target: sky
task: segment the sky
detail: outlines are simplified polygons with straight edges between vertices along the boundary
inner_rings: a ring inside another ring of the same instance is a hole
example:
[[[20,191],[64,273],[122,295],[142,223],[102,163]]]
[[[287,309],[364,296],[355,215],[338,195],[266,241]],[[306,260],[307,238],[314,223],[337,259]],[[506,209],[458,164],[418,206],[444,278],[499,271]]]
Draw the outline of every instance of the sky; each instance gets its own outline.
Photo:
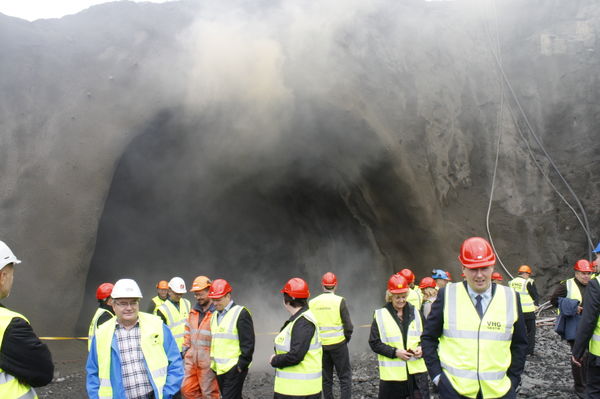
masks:
[[[0,13],[11,16],[31,21],[38,19],[49,18],[59,18],[63,16],[77,13],[94,5],[110,2],[106,0],[0,0]],[[144,0],[149,2],[160,3],[171,0]],[[139,0],[132,0],[136,2],[142,2]]]

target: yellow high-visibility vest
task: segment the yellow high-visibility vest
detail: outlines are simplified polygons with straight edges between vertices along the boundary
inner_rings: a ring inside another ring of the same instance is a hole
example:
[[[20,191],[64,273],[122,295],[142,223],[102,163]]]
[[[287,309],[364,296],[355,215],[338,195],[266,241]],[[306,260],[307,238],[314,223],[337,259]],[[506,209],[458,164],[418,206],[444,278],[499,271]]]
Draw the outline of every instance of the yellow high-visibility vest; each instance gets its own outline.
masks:
[[[414,313],[414,318],[409,325],[407,333],[407,344],[405,348],[404,341],[400,328],[386,307],[375,310],[374,316],[382,342],[395,348],[402,349],[416,349],[420,344],[420,340],[423,330],[422,321],[418,310],[413,307]],[[406,381],[408,378],[408,374],[422,373],[427,371],[425,363],[423,358],[413,359],[406,361],[399,358],[391,358],[378,354],[379,369],[380,379],[387,381]]]
[[[519,294],[521,302],[523,312],[526,313],[535,311],[535,307],[533,298],[530,295],[527,289],[527,285],[534,282],[534,280],[529,278],[525,279],[521,277],[517,277],[509,282],[509,286],[515,290]]]
[[[416,309],[420,310],[422,305],[422,295],[418,289],[411,289],[413,288],[409,289],[409,293],[407,299],[408,303],[412,304]]]
[[[463,283],[450,283],[445,288],[443,333],[439,340],[438,353],[443,371],[456,391],[461,395],[475,399],[480,389],[484,399],[503,397],[509,390],[512,383],[506,374],[511,362],[511,353],[510,348],[515,322],[518,316],[516,292],[508,286],[496,285],[495,293],[481,320]]]
[[[0,398],[37,399],[38,397],[34,389],[31,387],[18,381],[13,375],[7,373],[2,369],[0,367]],[[28,319],[22,315],[2,307],[0,307],[0,344],[2,343],[5,332],[12,319],[16,317],[24,320],[29,323]]]
[[[309,349],[306,353],[304,358],[300,363],[293,366],[275,369],[274,391],[282,395],[299,396],[306,396],[320,393],[322,389],[322,345],[319,336],[318,324],[316,319],[310,310],[307,310],[287,325],[277,336],[274,341],[276,354],[284,354],[289,352],[292,338],[292,329],[295,323],[302,317],[315,325],[315,331],[311,339]]]
[[[90,351],[92,340],[96,332],[98,319],[105,313],[108,313],[112,316],[110,317],[115,316],[109,310],[99,307],[96,311],[90,324],[88,331],[88,352]]]
[[[566,280],[565,285],[566,283],[567,293],[566,298],[567,298],[579,301],[581,303],[583,299],[580,288],[579,287],[576,283],[575,278],[571,278]]]
[[[181,353],[182,349],[185,332],[185,326],[191,307],[190,301],[182,297],[179,302],[179,309],[169,300],[165,301],[161,306],[155,309],[155,313],[156,315],[159,311],[166,316],[167,321],[167,325],[171,331]]]
[[[240,314],[244,307],[237,305],[233,305],[227,312],[219,322],[217,312],[212,315],[210,324],[212,337],[211,344],[211,367],[216,374],[220,375],[225,373],[233,367],[237,365],[239,357],[241,354],[237,324]]]
[[[309,301],[309,308],[316,320],[318,325],[321,340],[323,345],[333,345],[345,341],[343,324],[340,312],[340,307],[343,297],[330,293],[324,293]]]
[[[600,317],[598,317],[598,319],[596,323],[596,326],[593,332],[593,335],[589,342],[589,352],[596,356],[600,356]],[[599,283],[600,285],[600,280],[599,276],[594,277]]]
[[[163,304],[166,300],[161,299],[158,295],[152,298],[152,302],[153,302],[155,306],[154,310],[155,310]]]
[[[168,358],[163,346],[164,339],[163,328],[164,324],[160,318],[156,316],[142,312],[139,312],[140,343],[147,369],[149,372],[149,377],[154,384],[158,393],[157,399],[162,399],[163,395],[163,389],[166,382],[168,366]],[[116,325],[116,317],[100,325],[96,333],[96,350],[98,358],[98,374],[100,386],[98,393],[99,398],[113,398],[113,392],[110,379],[111,359],[111,348]]]

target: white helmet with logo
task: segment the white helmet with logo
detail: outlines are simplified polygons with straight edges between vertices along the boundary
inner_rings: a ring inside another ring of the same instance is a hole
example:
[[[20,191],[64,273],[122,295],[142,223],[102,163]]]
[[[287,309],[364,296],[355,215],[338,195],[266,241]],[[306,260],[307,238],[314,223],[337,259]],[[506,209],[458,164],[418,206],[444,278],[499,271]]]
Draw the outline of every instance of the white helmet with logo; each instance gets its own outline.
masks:
[[[174,292],[179,294],[183,294],[187,292],[186,287],[184,280],[180,277],[174,277],[169,281],[168,285],[170,289]]]
[[[0,270],[2,270],[6,265],[11,264],[18,264],[22,262],[18,259],[16,257],[9,247],[2,241],[0,241]]]
[[[120,279],[115,283],[111,293],[111,298],[142,298],[142,294],[140,289],[138,285],[134,280],[130,279]]]

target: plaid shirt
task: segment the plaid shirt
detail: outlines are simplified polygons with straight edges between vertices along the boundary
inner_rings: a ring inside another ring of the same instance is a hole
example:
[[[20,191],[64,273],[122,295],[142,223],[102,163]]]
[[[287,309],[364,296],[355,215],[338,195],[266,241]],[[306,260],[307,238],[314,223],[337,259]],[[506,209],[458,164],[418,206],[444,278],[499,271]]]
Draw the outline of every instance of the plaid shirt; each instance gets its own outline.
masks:
[[[134,327],[128,330],[122,327],[117,323],[115,331],[121,359],[121,370],[124,388],[128,399],[146,399],[154,396],[150,396],[154,392],[146,370],[144,357],[141,346],[139,321]]]

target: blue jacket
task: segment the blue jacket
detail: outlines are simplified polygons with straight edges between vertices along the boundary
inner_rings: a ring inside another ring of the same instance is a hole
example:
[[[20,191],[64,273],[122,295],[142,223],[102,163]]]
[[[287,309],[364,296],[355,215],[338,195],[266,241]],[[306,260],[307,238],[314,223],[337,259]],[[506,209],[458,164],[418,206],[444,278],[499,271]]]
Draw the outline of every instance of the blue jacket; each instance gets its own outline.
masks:
[[[576,336],[577,327],[581,318],[581,314],[577,314],[577,308],[579,305],[579,301],[570,298],[558,297],[558,306],[560,313],[555,323],[555,331],[560,335],[562,339],[569,341],[575,340]]]
[[[169,399],[180,390],[184,374],[182,358],[177,345],[168,327],[163,325],[164,342],[163,346],[168,359],[167,375],[166,382],[163,391],[163,399]],[[113,335],[111,350],[111,364],[110,377],[114,399],[127,399],[122,382],[121,367],[120,357],[116,335]],[[86,388],[90,399],[98,399],[99,382],[98,371],[99,373],[97,351],[95,343],[96,338],[94,336],[88,357],[86,367],[87,376],[86,379]],[[154,389],[155,397],[159,397],[156,387],[146,366],[149,378]]]

